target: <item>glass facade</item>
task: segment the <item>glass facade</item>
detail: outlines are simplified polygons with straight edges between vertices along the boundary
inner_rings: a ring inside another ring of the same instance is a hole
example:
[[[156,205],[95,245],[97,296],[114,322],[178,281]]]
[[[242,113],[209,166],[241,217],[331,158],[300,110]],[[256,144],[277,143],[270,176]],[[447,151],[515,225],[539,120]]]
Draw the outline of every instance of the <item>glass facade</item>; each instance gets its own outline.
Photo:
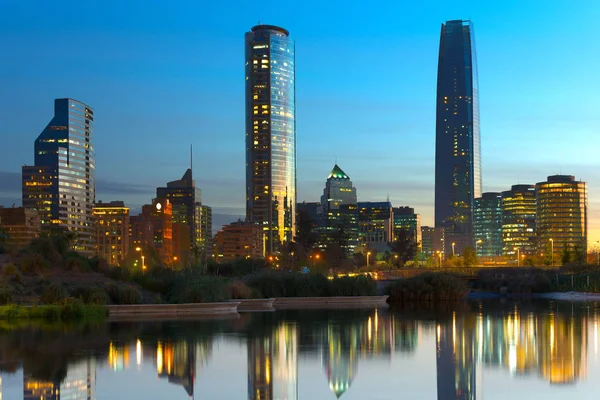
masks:
[[[502,231],[503,255],[508,256],[514,256],[517,251],[514,249],[519,249],[519,254],[524,255],[534,255],[536,246],[536,222],[537,206],[535,185],[513,185],[510,191],[506,191],[502,192]]]
[[[92,210],[95,199],[95,155],[93,145],[93,129],[94,113],[90,107],[73,99],[55,99],[55,112],[53,118],[35,141],[35,165],[23,167],[23,207],[39,209],[43,227],[60,226],[77,233],[76,250],[91,256],[95,250]]]
[[[361,245],[368,247],[371,244],[386,244],[392,241],[393,237],[393,217],[392,206],[390,202],[358,202],[358,207],[359,217],[358,221],[359,225],[359,237]]]
[[[481,197],[474,199],[473,222],[475,247],[478,257],[494,257],[502,255],[502,220],[501,193],[491,192],[483,193]]]
[[[435,177],[435,227],[445,227],[446,237],[446,254],[451,243],[456,243],[456,252],[461,253],[465,246],[474,246],[473,236],[473,199],[481,196],[481,167],[478,87],[477,68],[473,26],[471,21],[453,20],[441,25],[436,104],[436,154]]]
[[[259,25],[254,27],[245,35],[246,116],[246,215],[247,221],[261,226],[265,234],[267,253],[278,252],[282,242],[291,241],[295,233],[296,177],[295,69],[295,46],[286,29],[270,25]]]
[[[576,181],[573,176],[561,175],[548,176],[547,182],[536,183],[537,205],[537,218],[538,250],[542,253],[548,249],[553,248],[554,253],[558,255],[564,250],[579,251],[583,254],[587,254],[587,183],[580,181]],[[552,240],[552,246],[548,245]]]
[[[393,208],[394,240],[397,240],[401,231],[407,231],[414,239],[414,243],[417,248],[422,248],[422,236],[420,215],[415,213],[413,208],[409,207],[397,207]]]

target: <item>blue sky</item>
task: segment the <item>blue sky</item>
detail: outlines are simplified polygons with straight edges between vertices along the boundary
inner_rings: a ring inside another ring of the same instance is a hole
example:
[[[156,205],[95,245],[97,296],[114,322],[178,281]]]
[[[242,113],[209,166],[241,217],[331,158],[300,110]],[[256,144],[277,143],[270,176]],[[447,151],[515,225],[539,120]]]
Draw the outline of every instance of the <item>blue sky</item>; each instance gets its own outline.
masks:
[[[194,175],[202,189],[204,202],[214,208],[215,224],[226,223],[244,214],[244,33],[259,21],[288,28],[296,42],[298,200],[317,201],[335,159],[357,186],[359,201],[384,201],[388,194],[394,205],[413,205],[426,225],[433,222],[435,91],[440,23],[450,19],[470,19],[474,22],[479,71],[482,153],[484,192],[505,190],[515,183],[536,183],[555,173],[571,174],[589,183],[590,241],[600,240],[600,160],[598,156],[600,125],[600,54],[597,41],[600,36],[600,1],[429,1],[413,2],[271,1],[167,2],[154,0],[85,2],[65,0],[47,1],[0,0],[1,86],[0,95],[0,204],[20,203],[20,166],[33,163],[33,142],[52,116],[53,98],[72,97],[90,104],[95,110],[98,200],[124,200],[134,209],[150,201],[157,187],[180,177],[188,166],[189,143],[194,144]]]

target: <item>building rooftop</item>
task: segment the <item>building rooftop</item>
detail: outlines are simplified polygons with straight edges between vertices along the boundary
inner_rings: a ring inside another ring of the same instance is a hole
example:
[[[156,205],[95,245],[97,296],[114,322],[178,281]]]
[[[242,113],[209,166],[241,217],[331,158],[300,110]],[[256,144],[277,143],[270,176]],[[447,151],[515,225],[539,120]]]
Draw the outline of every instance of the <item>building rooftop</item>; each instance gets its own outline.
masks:
[[[328,178],[329,179],[333,178],[338,179],[350,179],[340,167],[336,164],[335,165],[329,175]]]
[[[284,35],[289,36],[289,31],[281,27],[280,27],[273,25],[264,24],[260,24],[260,25],[253,26],[251,29],[252,33],[258,30],[274,30],[284,34]]]

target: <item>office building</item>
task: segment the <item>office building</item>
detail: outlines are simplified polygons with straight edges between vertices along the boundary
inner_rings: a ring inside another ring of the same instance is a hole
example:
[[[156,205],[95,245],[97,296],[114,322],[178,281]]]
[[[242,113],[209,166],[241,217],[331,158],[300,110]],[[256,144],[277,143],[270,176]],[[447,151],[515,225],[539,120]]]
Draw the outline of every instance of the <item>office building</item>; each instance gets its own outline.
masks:
[[[349,178],[340,167],[336,164],[328,176],[321,200],[318,212],[320,224],[318,230],[320,238],[320,247],[325,248],[334,240],[340,245],[346,257],[350,258],[359,244],[357,198],[356,189]]]
[[[386,249],[389,242],[393,242],[393,217],[392,206],[390,201],[384,202],[360,202],[357,204],[358,208],[358,215],[359,237],[361,246],[368,248],[372,248],[378,251],[382,251]]]
[[[187,226],[190,237],[187,241],[192,247],[196,247],[203,251],[207,250],[207,244],[211,235],[207,238],[206,233],[202,228],[202,214],[203,209],[201,195],[201,190],[197,186],[192,174],[192,168],[188,168],[180,180],[168,182],[166,187],[160,187],[156,189],[157,198],[168,199],[172,205],[173,209],[173,223]]]
[[[445,241],[444,228],[438,228],[426,226],[421,226],[422,240],[422,251],[426,256],[431,258],[435,258],[435,265],[441,266],[443,261],[444,255]]]
[[[517,248],[520,255],[530,256],[535,254],[536,246],[536,218],[537,210],[536,191],[534,185],[513,185],[509,191],[502,192],[502,237],[503,255],[513,257],[517,252]]]
[[[206,255],[212,252],[213,241],[212,228],[212,207],[205,205],[201,205],[201,232],[203,240],[203,248],[200,248],[204,255]]]
[[[481,171],[478,81],[473,25],[471,21],[453,20],[442,24],[439,53],[436,107],[435,203],[435,227],[445,227],[446,243],[446,255],[451,253],[450,244],[455,242],[457,254],[461,254],[465,247],[473,246],[473,199],[481,196]]]
[[[148,266],[152,264],[151,256],[156,256],[155,261],[167,266],[174,266],[174,260],[173,242],[172,205],[168,199],[154,199],[151,205],[143,205],[141,214],[130,218],[130,253],[136,252],[139,253],[139,259],[136,253],[135,259],[139,261],[141,266]]]
[[[295,46],[286,29],[270,25],[256,25],[245,35],[246,117],[246,221],[258,225],[265,233],[267,253],[279,252],[281,243],[285,241],[292,241],[296,230],[294,205],[296,205],[296,132],[295,109]]]
[[[397,207],[393,208],[393,222],[394,238],[397,239],[404,232],[405,232],[412,237],[414,245],[418,248],[422,248],[422,236],[420,215],[415,213],[413,208],[404,206],[406,207]]]
[[[252,258],[260,258],[264,257],[264,239],[263,232],[259,227],[254,224],[238,221],[225,226],[215,235],[214,242],[214,257],[217,262],[229,262],[237,259]]]
[[[481,197],[474,199],[473,221],[475,248],[478,257],[496,257],[502,255],[502,220],[501,193],[495,192],[485,192]]]
[[[37,210],[20,207],[18,208],[6,208],[0,207],[0,229],[4,231],[8,237],[7,243],[11,246],[18,248],[24,247],[30,244],[33,239],[39,237],[41,226],[39,214]]]
[[[100,201],[94,205],[93,212],[96,242],[96,256],[103,259],[109,264],[113,266],[121,265],[125,259],[129,252],[129,208],[125,206],[123,201],[114,201],[107,203],[103,203]]]
[[[584,255],[587,253],[587,184],[582,181],[576,181],[574,176],[562,175],[548,176],[547,181],[536,183],[537,213],[537,227],[538,249],[541,254],[551,248],[555,255],[560,255],[564,250],[577,251]]]
[[[34,166],[23,166],[22,199],[23,207],[39,210],[42,228],[54,226],[65,228],[78,234],[74,250],[90,256],[94,254],[95,249],[92,210],[95,199],[95,157],[93,145],[93,129],[94,113],[90,107],[73,99],[65,98],[55,100],[54,116],[35,141]]]

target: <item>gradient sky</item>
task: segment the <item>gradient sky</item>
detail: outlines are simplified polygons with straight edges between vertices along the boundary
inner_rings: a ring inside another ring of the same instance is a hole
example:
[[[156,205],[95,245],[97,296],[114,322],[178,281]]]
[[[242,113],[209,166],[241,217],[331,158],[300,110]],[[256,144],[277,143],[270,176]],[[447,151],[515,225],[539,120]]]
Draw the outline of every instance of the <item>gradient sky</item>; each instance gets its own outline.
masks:
[[[600,53],[598,49],[600,6],[599,1],[422,1],[418,2],[278,1],[163,1],[145,0],[88,2],[66,0],[44,1],[0,0],[1,85],[0,94],[0,205],[20,204],[20,166],[33,163],[33,141],[53,116],[53,98],[72,97],[93,106],[95,113],[95,144],[97,159],[97,200],[124,200],[135,211],[155,197],[155,188],[182,176],[189,163],[189,143],[194,145],[194,175],[203,192],[203,202],[213,207],[215,226],[244,215],[244,33],[259,21],[286,27],[296,42],[298,201],[318,201],[335,159],[357,186],[359,201],[383,201],[388,195],[395,206],[410,205],[422,215],[423,225],[433,224],[435,109],[435,92],[440,23],[450,19],[470,19],[474,22],[479,73],[483,180],[484,191],[505,191],[513,184],[538,182],[555,173],[571,174],[589,183],[590,241],[600,240],[600,138]]]

